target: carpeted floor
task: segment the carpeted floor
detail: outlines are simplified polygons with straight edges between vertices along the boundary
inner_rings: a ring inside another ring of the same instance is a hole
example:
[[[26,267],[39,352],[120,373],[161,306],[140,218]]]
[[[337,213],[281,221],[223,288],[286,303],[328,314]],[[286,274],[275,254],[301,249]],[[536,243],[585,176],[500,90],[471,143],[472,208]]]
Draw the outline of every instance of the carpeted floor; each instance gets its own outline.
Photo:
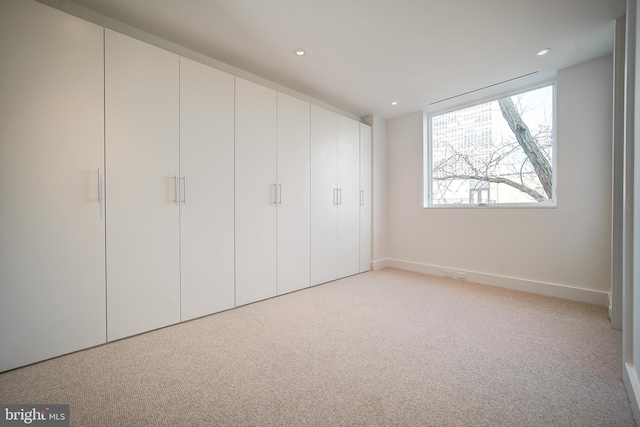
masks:
[[[621,379],[621,334],[609,327],[607,308],[390,269],[366,273],[11,371],[0,375],[0,403],[70,403],[71,426],[578,426],[634,426],[633,418]]]

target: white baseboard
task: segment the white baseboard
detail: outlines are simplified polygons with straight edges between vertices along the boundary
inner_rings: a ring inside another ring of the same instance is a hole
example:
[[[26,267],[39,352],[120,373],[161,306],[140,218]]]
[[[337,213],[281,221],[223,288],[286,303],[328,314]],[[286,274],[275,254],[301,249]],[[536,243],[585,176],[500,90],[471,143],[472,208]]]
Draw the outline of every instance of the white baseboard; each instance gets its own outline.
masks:
[[[371,267],[372,271],[379,270],[389,267],[389,259],[383,259],[381,260],[372,261],[371,263]]]
[[[640,426],[640,403],[637,398],[640,398],[640,385],[638,378],[632,365],[625,363],[623,371],[623,380],[636,424]]]
[[[609,307],[609,294],[606,292],[529,280],[495,275],[452,268],[400,260],[396,259],[387,259],[374,262],[378,265],[443,277],[446,269],[453,272],[462,271],[467,275],[467,281],[527,292],[542,295],[589,303]],[[374,268],[374,270],[379,269],[385,267]]]

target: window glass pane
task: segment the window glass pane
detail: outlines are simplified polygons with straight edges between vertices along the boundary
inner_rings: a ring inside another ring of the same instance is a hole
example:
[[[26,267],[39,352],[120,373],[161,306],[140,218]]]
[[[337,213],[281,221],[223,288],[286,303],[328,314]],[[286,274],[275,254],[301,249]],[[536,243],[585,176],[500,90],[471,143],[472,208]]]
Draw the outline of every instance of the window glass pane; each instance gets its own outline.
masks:
[[[432,116],[430,120],[431,144],[431,189],[429,201],[431,205],[539,203],[554,201],[553,120],[553,84],[542,88],[446,113]]]

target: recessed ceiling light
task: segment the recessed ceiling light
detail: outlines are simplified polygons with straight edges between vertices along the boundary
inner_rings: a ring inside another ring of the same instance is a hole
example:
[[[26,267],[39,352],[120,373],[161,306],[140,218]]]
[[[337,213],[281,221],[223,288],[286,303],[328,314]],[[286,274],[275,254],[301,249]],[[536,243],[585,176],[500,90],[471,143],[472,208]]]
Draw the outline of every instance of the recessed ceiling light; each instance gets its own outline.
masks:
[[[393,106],[395,106],[399,103],[395,101],[391,102],[392,107]]]
[[[306,52],[302,49],[297,49],[295,52],[296,55],[299,56],[304,56]]]
[[[536,56],[541,56],[545,55],[549,53],[551,49],[549,48],[545,48],[536,52]]]

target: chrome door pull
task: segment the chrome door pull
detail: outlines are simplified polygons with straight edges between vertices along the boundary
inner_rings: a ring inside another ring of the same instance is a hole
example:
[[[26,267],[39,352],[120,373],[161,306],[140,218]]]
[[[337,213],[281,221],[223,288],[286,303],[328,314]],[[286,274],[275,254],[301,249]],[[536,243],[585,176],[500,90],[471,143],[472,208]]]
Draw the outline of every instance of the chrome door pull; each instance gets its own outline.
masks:
[[[102,205],[103,197],[103,193],[102,176],[102,172],[100,168],[97,170],[98,178],[98,202],[101,206]]]
[[[174,181],[175,203],[179,203],[179,180],[178,175],[174,175]]]
[[[183,182],[182,203],[185,203],[186,205],[186,175],[182,178]]]
[[[103,186],[102,171],[99,167],[97,171],[98,177],[98,196],[99,212],[100,218],[102,218],[103,212]]]

